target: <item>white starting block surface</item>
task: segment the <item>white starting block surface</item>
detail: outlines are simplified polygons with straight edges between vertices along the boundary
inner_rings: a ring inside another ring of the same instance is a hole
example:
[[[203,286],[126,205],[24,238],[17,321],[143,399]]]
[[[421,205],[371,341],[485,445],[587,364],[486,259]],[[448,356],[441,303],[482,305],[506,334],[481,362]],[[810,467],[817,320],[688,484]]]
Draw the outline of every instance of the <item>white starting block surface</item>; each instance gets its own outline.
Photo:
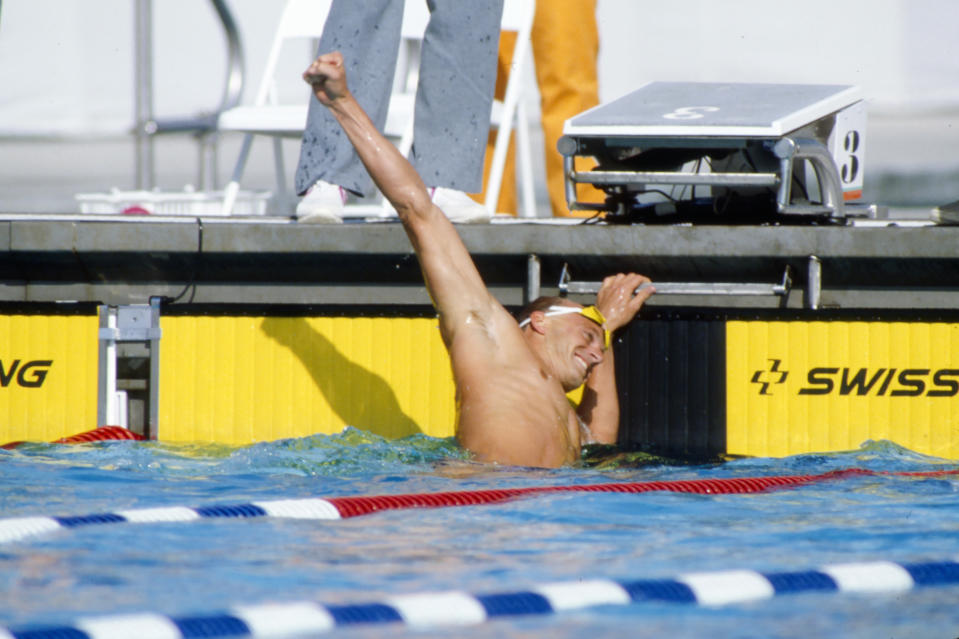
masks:
[[[632,193],[645,193],[647,185],[709,185],[722,189],[775,188],[777,214],[845,217],[844,202],[860,198],[863,186],[866,110],[858,86],[723,83],[653,82],[609,103],[595,107],[568,120],[557,148],[564,157],[567,187],[567,201],[571,208],[596,210],[597,206],[576,201],[575,183],[595,184],[608,192],[607,202],[598,208],[622,214],[633,206]],[[574,171],[573,157],[578,155],[589,156],[611,168],[584,172]],[[676,168],[670,157],[684,156],[695,164],[694,172]],[[709,157],[707,170],[701,172],[695,157],[696,150]],[[718,164],[712,161],[717,149],[734,150],[741,158],[720,154]],[[680,149],[681,154],[651,154],[651,150]],[[800,197],[793,198],[792,187],[798,180]]]
[[[861,101],[860,89],[854,86],[720,83],[652,82],[610,103],[598,106],[568,120],[563,133],[573,137],[694,137],[777,138]]]

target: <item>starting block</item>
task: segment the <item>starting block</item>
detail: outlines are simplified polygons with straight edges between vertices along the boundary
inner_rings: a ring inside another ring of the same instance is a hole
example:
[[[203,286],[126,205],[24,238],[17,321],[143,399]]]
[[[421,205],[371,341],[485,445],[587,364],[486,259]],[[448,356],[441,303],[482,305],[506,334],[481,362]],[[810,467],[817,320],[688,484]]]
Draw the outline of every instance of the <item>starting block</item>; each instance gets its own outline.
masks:
[[[567,120],[557,148],[564,157],[567,201],[570,209],[607,211],[607,221],[637,222],[750,223],[817,221],[845,222],[848,217],[876,217],[876,208],[854,204],[862,193],[865,144],[866,110],[857,86],[654,82],[611,102],[594,108]],[[605,204],[590,204],[577,201],[576,184],[592,184],[606,193]],[[576,171],[574,161],[578,156],[593,157],[599,164],[591,171]]]

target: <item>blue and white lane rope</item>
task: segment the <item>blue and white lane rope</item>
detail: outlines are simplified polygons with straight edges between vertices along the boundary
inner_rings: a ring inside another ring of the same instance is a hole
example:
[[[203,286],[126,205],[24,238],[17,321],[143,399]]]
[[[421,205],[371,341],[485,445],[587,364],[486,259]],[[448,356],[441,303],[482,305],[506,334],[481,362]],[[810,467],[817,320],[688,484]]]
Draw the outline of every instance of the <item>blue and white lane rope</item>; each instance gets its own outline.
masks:
[[[239,606],[222,613],[173,617],[152,613],[81,617],[68,626],[0,628],[0,639],[126,639],[130,637],[148,637],[152,639],[185,639],[213,637],[268,637],[320,633],[352,625],[399,623],[418,629],[476,624],[501,617],[551,614],[597,606],[652,602],[717,606],[745,603],[805,592],[879,594],[901,593],[915,588],[959,584],[959,563],[952,561],[903,564],[886,561],[827,565],[816,570],[797,572],[763,573],[747,570],[685,573],[673,579],[624,581],[601,579],[543,584],[527,590],[476,595],[458,591],[401,595],[378,602],[342,605],[324,605],[308,601]]]
[[[215,505],[194,508],[181,506],[122,510],[115,512],[62,517],[42,516],[0,519],[0,544],[7,543],[60,530],[100,524],[121,523],[144,523],[187,522],[209,518],[236,518],[267,517],[309,519],[340,519],[341,515],[332,503],[324,499],[313,498],[277,500],[226,505]]]

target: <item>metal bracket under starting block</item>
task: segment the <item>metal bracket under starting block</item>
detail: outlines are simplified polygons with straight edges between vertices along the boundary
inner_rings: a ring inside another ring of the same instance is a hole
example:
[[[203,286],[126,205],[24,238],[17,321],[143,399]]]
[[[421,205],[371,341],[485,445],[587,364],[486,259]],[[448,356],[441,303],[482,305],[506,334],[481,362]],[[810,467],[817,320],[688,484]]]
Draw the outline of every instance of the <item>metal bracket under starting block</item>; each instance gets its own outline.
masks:
[[[792,286],[791,268],[787,265],[784,270],[783,277],[779,283],[729,283],[701,282],[654,282],[657,294],[666,295],[739,296],[787,296]],[[602,282],[596,281],[572,281],[567,265],[564,264],[560,277],[560,281],[558,287],[561,295],[574,294],[594,294],[599,292]],[[640,289],[651,285],[642,284]]]
[[[842,220],[849,216],[874,216],[876,209],[848,207],[846,203],[862,196],[864,143],[866,111],[856,86],[653,82],[617,100],[585,112],[568,120],[557,148],[564,157],[567,202],[571,209],[609,211],[607,219],[618,216],[641,222],[660,221],[765,222],[776,216],[801,216]],[[606,202],[598,205],[578,201],[577,184],[591,184],[606,192]],[[576,170],[575,159],[588,156],[599,163],[594,170]]]
[[[152,297],[149,304],[139,304],[119,306],[99,306],[98,425],[116,425],[128,427],[129,399],[127,392],[119,387],[118,361],[121,357],[117,344],[125,342],[136,342],[145,343],[149,367],[145,387],[147,393],[143,435],[153,439],[157,438],[159,406],[158,400],[159,378],[159,343],[162,333],[159,325],[161,297]]]

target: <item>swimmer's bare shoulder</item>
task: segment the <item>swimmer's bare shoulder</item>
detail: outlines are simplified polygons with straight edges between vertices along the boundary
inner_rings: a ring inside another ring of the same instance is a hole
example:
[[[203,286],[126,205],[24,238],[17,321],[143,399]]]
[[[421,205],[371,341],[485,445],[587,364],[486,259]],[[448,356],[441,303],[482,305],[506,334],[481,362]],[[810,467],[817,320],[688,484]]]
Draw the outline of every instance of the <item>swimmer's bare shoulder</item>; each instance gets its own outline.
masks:
[[[449,347],[457,389],[458,413],[457,438],[461,445],[473,452],[477,461],[494,460],[509,465],[556,467],[576,461],[579,456],[579,427],[574,413],[559,382],[545,371],[539,359],[534,355],[513,318],[504,308],[500,307],[480,330],[479,326],[461,328],[452,337]]]

